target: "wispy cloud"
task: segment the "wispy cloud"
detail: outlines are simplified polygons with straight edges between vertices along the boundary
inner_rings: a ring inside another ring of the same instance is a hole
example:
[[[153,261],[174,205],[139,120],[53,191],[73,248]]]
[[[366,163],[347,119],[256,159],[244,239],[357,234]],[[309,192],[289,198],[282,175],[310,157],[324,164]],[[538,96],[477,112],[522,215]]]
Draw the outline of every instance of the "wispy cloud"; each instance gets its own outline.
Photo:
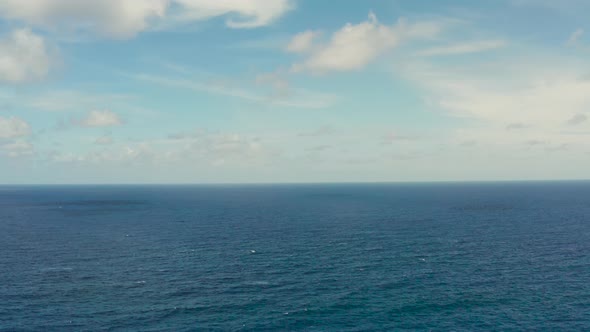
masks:
[[[108,127],[119,126],[123,124],[123,122],[117,113],[107,110],[95,110],[89,112],[85,117],[75,123],[84,127]]]
[[[33,97],[27,98],[23,102],[22,98],[20,103],[36,110],[51,111],[76,111],[95,108],[103,108],[101,107],[123,104],[129,102],[137,98],[135,96],[126,94],[111,94],[89,93],[78,90],[54,90],[41,93]]]
[[[573,46],[577,45],[579,41],[582,37],[584,33],[584,29],[579,28],[573,32],[572,33],[568,39],[567,41],[567,45],[572,46]]]
[[[493,50],[505,47],[507,44],[507,42],[503,40],[485,40],[483,41],[476,41],[461,43],[454,44],[443,46],[435,47],[423,50],[416,53],[416,55],[421,56],[435,56],[456,55],[465,54],[476,53]]]
[[[148,74],[132,74],[130,76],[138,80],[173,88],[181,88],[210,94],[226,96],[237,98],[253,102],[265,104],[273,106],[318,109],[330,107],[336,102],[337,98],[333,95],[316,93],[301,89],[292,89],[292,94],[283,98],[278,98],[272,95],[270,96],[255,90],[249,90],[220,82],[211,81],[205,82],[196,81],[182,78],[172,78]]]

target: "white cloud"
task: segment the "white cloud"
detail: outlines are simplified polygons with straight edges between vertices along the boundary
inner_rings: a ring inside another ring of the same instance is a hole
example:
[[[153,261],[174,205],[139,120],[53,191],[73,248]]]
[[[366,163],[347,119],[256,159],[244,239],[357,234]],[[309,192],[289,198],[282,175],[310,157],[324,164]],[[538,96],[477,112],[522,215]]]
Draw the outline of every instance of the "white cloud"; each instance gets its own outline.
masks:
[[[567,145],[569,150],[581,152],[588,148],[587,139],[582,135],[565,134],[564,131],[575,122],[582,132],[587,127],[583,117],[576,114],[584,114],[590,107],[590,80],[584,80],[580,74],[586,71],[584,64],[573,62],[571,58],[529,56],[522,58],[512,57],[483,64],[465,63],[454,65],[421,62],[396,68],[398,73],[413,81],[422,90],[421,94],[427,99],[429,106],[447,112],[448,115],[462,119],[460,128],[454,130],[454,145],[467,141],[474,141],[487,149],[495,146],[506,159],[519,155],[524,142],[542,141],[546,143],[547,151],[559,151],[550,147]]]
[[[50,30],[62,29],[67,31],[78,30],[93,30],[100,34],[116,38],[128,38],[147,28],[151,18],[164,16],[169,0],[88,0],[84,1],[76,0],[37,0],[33,1],[13,0],[2,0],[0,4],[0,15],[7,19],[18,20],[36,26],[46,28]]]
[[[455,44],[446,46],[429,48],[430,49],[423,50],[417,53],[418,56],[432,56],[449,55],[464,54],[475,53],[497,49],[507,46],[505,40],[486,40],[484,41],[479,41]]]
[[[20,118],[12,117],[4,118],[6,117],[0,117],[0,139],[12,139],[16,138],[23,137],[30,135],[31,129],[29,124]]]
[[[269,85],[272,90],[270,94],[271,100],[279,100],[288,98],[292,93],[290,85],[287,79],[285,78],[283,73],[278,71],[273,72],[260,74],[256,76],[255,81],[258,85]]]
[[[166,26],[208,19],[215,17],[227,15],[234,15],[227,20],[227,26],[234,28],[251,28],[267,25],[273,22],[293,7],[290,0],[224,0],[218,1],[206,0],[55,0],[2,0],[0,4],[0,17],[5,19],[18,21],[52,31],[77,32],[91,32],[113,38],[122,39],[129,38],[158,24]]]
[[[97,145],[108,145],[113,144],[114,141],[110,135],[104,135],[106,136],[102,136],[96,139],[94,143]]]
[[[29,141],[18,139],[11,142],[0,145],[0,151],[4,154],[8,156],[13,158],[33,155],[34,151],[34,147]]]
[[[43,79],[49,72],[53,64],[53,60],[45,41],[42,37],[32,33],[30,29],[18,29],[0,39],[0,81],[12,83],[18,83]]]
[[[584,34],[584,30],[580,28],[576,30],[570,35],[570,36],[567,41],[567,45],[573,46],[577,44],[579,40],[583,35]]]
[[[514,59],[510,65],[503,62],[489,63],[483,67],[465,64],[458,67],[442,67],[426,63],[411,65],[401,69],[403,75],[421,84],[430,94],[435,103],[455,116],[477,119],[500,124],[504,128],[511,123],[522,123],[533,126],[555,127],[576,114],[582,113],[590,107],[590,80],[580,79],[579,72],[583,70],[569,64],[567,59],[554,59],[539,61],[529,58],[527,63]],[[563,61],[559,66],[556,61]]]
[[[225,0],[221,1],[203,0],[175,0],[173,1],[182,7],[180,13],[173,18],[181,21],[196,21],[226,15],[236,15],[237,17],[229,18],[225,23],[232,28],[252,28],[264,26],[272,23],[288,11],[294,7],[290,0]]]
[[[299,33],[293,37],[287,46],[286,49],[287,52],[296,53],[305,53],[311,51],[313,48],[315,39],[320,36],[321,33],[319,31],[307,30],[307,31]]]
[[[276,77],[274,74],[258,76],[258,83],[271,83],[275,91],[269,96],[262,91],[250,88],[246,89],[231,83],[206,82],[202,82],[178,78],[171,78],[146,74],[131,75],[134,78],[141,81],[148,82],[171,88],[180,88],[217,95],[228,96],[242,99],[253,102],[265,104],[272,106],[317,109],[326,108],[332,106],[337,100],[336,96],[330,94],[326,94],[299,89],[292,89],[288,87],[288,82]],[[287,91],[287,87],[289,93],[285,96],[283,92]]]
[[[100,111],[96,110],[88,113],[88,115],[78,123],[82,126],[89,127],[106,127],[117,126],[122,124],[122,122],[118,115],[108,110],[104,110]]]
[[[387,51],[393,49],[404,39],[431,38],[437,35],[443,27],[437,22],[425,22],[409,24],[404,20],[399,20],[397,24],[391,26],[380,23],[371,11],[367,21],[357,24],[349,23],[339,30],[333,33],[329,41],[312,49],[309,56],[303,62],[295,64],[292,68],[293,72],[306,71],[322,73],[332,71],[347,71],[361,69]],[[295,45],[299,43],[304,45],[301,49],[308,50],[304,42],[311,37],[299,34],[295,36],[291,43]]]
[[[130,100],[134,98],[134,95],[116,94],[99,94],[87,93],[82,91],[68,90],[55,90],[41,93],[25,100],[21,100],[20,103],[37,110],[52,111],[70,111],[82,109],[91,109],[99,107],[106,104],[111,105],[122,103]]]

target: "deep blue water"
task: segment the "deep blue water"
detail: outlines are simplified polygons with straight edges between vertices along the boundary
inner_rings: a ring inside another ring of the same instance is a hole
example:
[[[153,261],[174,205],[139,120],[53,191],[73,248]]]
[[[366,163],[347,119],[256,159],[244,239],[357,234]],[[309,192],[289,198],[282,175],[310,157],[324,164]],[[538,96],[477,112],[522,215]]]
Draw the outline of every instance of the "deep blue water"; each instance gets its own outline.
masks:
[[[590,330],[590,182],[538,183],[220,186],[144,186],[0,187],[0,331],[265,331],[269,330],[320,331],[437,330]]]

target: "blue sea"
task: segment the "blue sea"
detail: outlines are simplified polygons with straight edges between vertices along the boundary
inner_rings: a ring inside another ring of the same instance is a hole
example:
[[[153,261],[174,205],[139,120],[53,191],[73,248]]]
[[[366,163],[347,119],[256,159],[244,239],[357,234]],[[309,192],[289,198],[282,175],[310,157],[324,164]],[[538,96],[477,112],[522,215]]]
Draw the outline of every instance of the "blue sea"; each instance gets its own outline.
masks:
[[[151,186],[0,186],[0,331],[399,331],[403,330],[464,331],[491,330],[514,331],[590,330],[590,182],[518,182],[500,183],[272,185]]]

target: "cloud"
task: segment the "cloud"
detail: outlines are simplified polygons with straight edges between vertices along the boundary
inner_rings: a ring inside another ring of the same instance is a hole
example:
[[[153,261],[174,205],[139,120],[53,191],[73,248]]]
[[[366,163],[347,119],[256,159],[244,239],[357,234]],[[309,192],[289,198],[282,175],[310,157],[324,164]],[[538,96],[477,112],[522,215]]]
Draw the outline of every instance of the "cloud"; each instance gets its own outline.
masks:
[[[122,124],[122,122],[118,115],[108,110],[98,111],[100,110],[96,110],[88,113],[86,117],[79,121],[79,125],[86,127],[106,127],[117,126]]]
[[[197,21],[225,15],[236,15],[226,20],[227,26],[233,28],[254,28],[269,25],[294,7],[292,1],[288,0],[226,0],[222,1],[200,0],[174,0],[175,3],[181,7],[179,11],[173,18],[174,20],[185,21]]]
[[[34,147],[29,141],[18,139],[11,142],[3,144],[0,144],[0,152],[5,155],[9,157],[14,158],[26,156],[30,156],[34,154]]]
[[[529,140],[525,142],[526,145],[531,146],[543,146],[547,144],[547,142],[539,140]]]
[[[24,156],[32,155],[34,148],[32,144],[26,139],[31,133],[30,125],[25,121],[19,118],[13,117],[6,118],[0,116],[0,154],[14,158]]]
[[[31,129],[29,124],[20,118],[12,117],[5,118],[0,116],[0,140],[5,139],[12,139],[16,138],[23,137],[30,135]]]
[[[280,72],[273,72],[256,75],[255,82],[260,85],[270,85],[273,90],[271,98],[279,98],[287,97],[291,94],[290,85],[289,83]]]
[[[405,64],[395,63],[395,74],[407,79],[418,88],[425,101],[425,107],[442,112],[452,118],[456,118],[457,125],[449,134],[449,146],[459,146],[461,142],[473,140],[478,142],[478,146],[493,151],[505,158],[521,158],[522,153],[533,154],[545,151],[544,149],[522,151],[517,147],[528,141],[527,146],[541,145],[537,142],[547,142],[548,146],[558,146],[565,144],[573,151],[584,151],[587,147],[587,138],[583,135],[573,135],[565,133],[563,127],[567,119],[583,120],[575,114],[585,114],[590,107],[590,81],[582,78],[580,74],[587,72],[587,65],[583,62],[577,62],[568,56],[529,53],[522,55],[503,55],[492,60],[487,59],[484,64],[474,59],[457,63],[427,61],[423,59],[414,59]]]
[[[72,0],[41,0],[33,1],[11,0],[0,1],[0,14],[6,19],[18,20],[31,25],[51,30],[64,30],[68,31],[85,30],[91,30],[101,35],[117,38],[128,38],[148,28],[150,19],[157,17],[164,17],[169,0],[88,0],[84,1]]]
[[[108,145],[113,144],[114,141],[110,135],[106,135],[100,137],[95,140],[94,144],[99,145]]]
[[[2,0],[0,4],[0,17],[52,31],[77,32],[90,32],[103,36],[118,39],[126,39],[153,27],[157,24],[167,26],[205,20],[218,16],[233,15],[225,22],[230,28],[251,28],[263,26],[270,24],[294,7],[289,0],[225,0],[221,1],[201,0],[47,0],[24,1],[20,0]]]
[[[511,123],[506,126],[506,130],[515,130],[526,129],[528,126],[526,124],[520,123]]]
[[[391,144],[404,141],[404,142],[413,141],[419,140],[421,138],[419,136],[411,135],[402,135],[394,133],[389,133],[381,138],[381,142],[383,145],[390,144]]]
[[[296,35],[291,42],[291,46],[300,51],[309,51],[309,56],[303,61],[292,66],[292,72],[310,71],[308,72],[322,73],[334,71],[349,71],[361,69],[384,53],[394,48],[404,39],[410,39],[431,38],[437,35],[443,28],[440,24],[433,22],[424,22],[409,24],[404,20],[399,20],[397,24],[391,26],[380,23],[374,13],[370,12],[367,21],[357,24],[349,23],[339,30],[333,33],[329,41],[312,48],[310,45],[314,38],[309,32]]]
[[[587,121],[588,119],[588,118],[585,114],[581,114],[580,113],[573,115],[567,122],[567,124],[573,126],[578,125]]]
[[[302,137],[317,137],[330,135],[334,133],[334,129],[332,127],[328,126],[323,126],[319,128],[311,131],[299,133],[297,136]]]
[[[582,113],[590,107],[590,81],[581,79],[579,74],[583,69],[566,58],[561,59],[553,57],[548,59],[528,57],[524,60],[516,58],[503,61],[490,62],[483,66],[475,64],[463,63],[458,66],[442,66],[431,63],[416,63],[403,67],[398,67],[398,72],[421,86],[435,105],[457,117],[475,119],[505,129],[506,123],[525,123],[531,127],[543,129],[555,129],[563,120],[563,116],[572,117],[576,114]]]
[[[305,53],[311,51],[314,45],[314,40],[322,34],[318,31],[309,30],[298,34],[294,36],[287,46],[285,50],[291,53]]]
[[[554,11],[558,11],[569,15],[576,14],[585,13],[590,7],[590,3],[586,0],[565,0],[561,1],[549,0],[512,0],[512,4],[516,6],[523,6],[540,7],[548,9]]]
[[[256,136],[234,133],[195,130],[194,132],[173,134],[164,139],[143,140],[132,142],[107,144],[98,150],[82,152],[54,151],[49,155],[49,160],[56,163],[72,163],[85,166],[96,165],[103,167],[111,166],[132,165],[143,167],[151,165],[173,167],[191,165],[192,169],[215,167],[225,167],[229,168],[246,166],[254,164],[259,165],[269,162],[279,155],[279,151],[268,147]]]
[[[202,82],[181,78],[172,78],[148,74],[133,74],[132,77],[138,80],[172,88],[180,88],[217,95],[234,97],[249,101],[273,106],[314,109],[320,109],[330,107],[335,103],[337,99],[334,95],[315,92],[302,89],[295,89],[289,88],[287,81],[282,79],[274,74],[258,76],[258,84],[271,82],[276,92],[269,96],[265,91],[259,91],[252,87],[252,81],[245,83],[235,82]],[[236,85],[243,85],[248,84],[248,89]],[[289,94],[284,94],[285,90]]]
[[[447,46],[439,47],[435,47],[424,50],[417,53],[418,56],[433,56],[454,55],[474,53],[477,53],[501,48],[506,46],[506,42],[503,40],[487,40],[483,41],[476,41],[472,42],[455,44]]]
[[[90,109],[100,107],[100,105],[108,104],[109,105],[118,104],[133,99],[134,95],[116,94],[96,94],[79,91],[69,90],[57,90],[53,91],[49,91],[37,94],[33,97],[21,102],[27,106],[37,110],[50,111],[72,111],[82,109]]]
[[[40,80],[47,76],[54,62],[54,60],[48,49],[45,41],[42,37],[35,34],[29,29],[18,29],[0,39],[0,82],[16,83],[20,83]]]
[[[567,41],[567,45],[572,46],[574,46],[578,44],[579,39],[583,36],[584,32],[584,30],[580,28],[576,30],[570,35],[570,36]]]
[[[312,152],[322,152],[333,148],[333,146],[324,144],[325,145],[318,145],[306,148],[305,151]]]

